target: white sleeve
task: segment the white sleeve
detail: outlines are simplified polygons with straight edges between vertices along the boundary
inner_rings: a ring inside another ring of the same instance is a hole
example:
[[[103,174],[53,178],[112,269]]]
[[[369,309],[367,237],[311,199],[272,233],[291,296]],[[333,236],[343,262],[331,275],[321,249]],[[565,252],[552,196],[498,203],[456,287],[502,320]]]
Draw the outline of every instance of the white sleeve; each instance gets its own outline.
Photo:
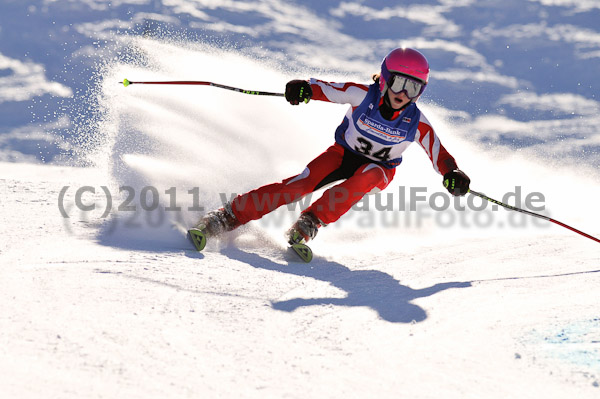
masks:
[[[359,105],[365,97],[369,89],[369,86],[350,82],[342,83],[333,83],[311,78],[310,83],[313,93],[312,98],[316,100],[325,101],[342,104],[349,104],[355,107]]]

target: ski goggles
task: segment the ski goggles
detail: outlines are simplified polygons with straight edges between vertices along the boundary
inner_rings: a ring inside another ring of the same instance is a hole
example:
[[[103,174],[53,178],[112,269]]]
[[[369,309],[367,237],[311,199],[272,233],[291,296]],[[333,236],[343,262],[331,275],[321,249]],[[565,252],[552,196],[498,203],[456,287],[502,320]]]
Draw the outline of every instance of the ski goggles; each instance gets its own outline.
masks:
[[[387,83],[389,88],[396,94],[398,94],[404,91],[409,99],[413,99],[421,95],[424,90],[426,85],[421,82],[402,75],[392,74],[390,78]]]

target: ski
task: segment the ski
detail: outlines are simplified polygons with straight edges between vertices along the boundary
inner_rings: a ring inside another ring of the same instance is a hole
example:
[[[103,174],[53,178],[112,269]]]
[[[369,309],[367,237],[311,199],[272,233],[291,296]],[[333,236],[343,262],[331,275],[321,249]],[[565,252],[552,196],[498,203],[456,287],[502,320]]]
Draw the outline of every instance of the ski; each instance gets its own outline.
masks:
[[[207,241],[207,237],[206,233],[202,230],[197,228],[192,228],[187,231],[187,237],[194,246],[197,251],[202,251],[206,246]],[[290,244],[290,246],[293,250],[304,262],[309,263],[313,258],[313,253],[310,247],[304,244],[298,243]]]
[[[313,255],[311,248],[304,244],[298,243],[294,244],[291,244],[291,247],[294,251],[303,261],[307,263],[311,262]]]
[[[192,228],[187,231],[187,237],[192,243],[196,249],[197,251],[201,251],[205,248],[207,241],[207,237],[205,233],[205,232],[200,229],[196,228]]]

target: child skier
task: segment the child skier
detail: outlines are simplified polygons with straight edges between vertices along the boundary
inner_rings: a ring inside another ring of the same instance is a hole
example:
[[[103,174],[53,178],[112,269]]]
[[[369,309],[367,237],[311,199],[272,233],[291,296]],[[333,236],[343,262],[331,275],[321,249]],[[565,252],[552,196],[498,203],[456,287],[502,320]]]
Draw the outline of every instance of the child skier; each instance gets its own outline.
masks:
[[[277,183],[266,185],[250,192],[240,195],[220,209],[206,214],[190,232],[200,231],[203,237],[213,237],[259,218],[283,205],[294,201],[331,183],[343,180],[342,182],[326,190],[320,198],[303,211],[300,217],[285,234],[290,245],[303,244],[316,237],[319,227],[335,222],[366,194],[385,189],[394,177],[395,169],[402,162],[402,154],[411,143],[416,142],[425,150],[433,165],[435,171],[443,175],[443,183],[452,195],[463,195],[468,192],[470,180],[466,174],[459,169],[454,159],[442,145],[429,122],[418,108],[416,102],[428,84],[429,68],[427,60],[419,51],[407,48],[397,48],[389,53],[383,60],[380,74],[374,76],[374,83],[370,85],[351,83],[330,83],[315,79],[289,81],[286,86],[285,97],[290,104],[308,103],[310,99],[350,105],[343,121],[335,131],[335,143],[310,163],[303,172]],[[198,250],[203,250],[205,240],[193,240]]]

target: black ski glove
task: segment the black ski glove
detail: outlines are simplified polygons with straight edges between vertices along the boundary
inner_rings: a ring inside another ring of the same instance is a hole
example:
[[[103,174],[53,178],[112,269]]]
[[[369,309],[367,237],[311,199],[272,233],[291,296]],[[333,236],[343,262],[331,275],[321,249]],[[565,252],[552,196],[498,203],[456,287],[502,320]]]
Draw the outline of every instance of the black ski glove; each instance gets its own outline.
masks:
[[[452,195],[457,196],[462,196],[466,194],[469,190],[470,179],[465,173],[458,169],[452,171],[445,174],[443,178],[443,183],[446,188]]]
[[[286,84],[285,97],[288,102],[293,105],[297,105],[301,102],[308,103],[313,93],[310,85],[307,81],[301,80],[292,80]]]

